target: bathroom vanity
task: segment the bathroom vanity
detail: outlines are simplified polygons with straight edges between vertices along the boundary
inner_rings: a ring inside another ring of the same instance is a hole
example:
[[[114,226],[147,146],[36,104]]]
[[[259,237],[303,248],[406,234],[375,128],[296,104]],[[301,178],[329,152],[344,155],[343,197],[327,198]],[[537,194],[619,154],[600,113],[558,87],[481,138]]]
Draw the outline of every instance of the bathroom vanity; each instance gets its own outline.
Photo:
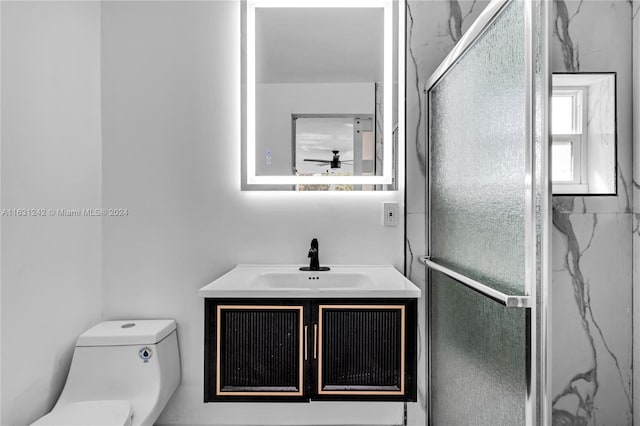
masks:
[[[205,300],[204,402],[256,401],[365,400],[416,401],[417,301],[421,291],[391,266],[332,266],[330,271],[315,272],[299,271],[297,266],[239,265],[227,274],[201,289],[199,293]]]

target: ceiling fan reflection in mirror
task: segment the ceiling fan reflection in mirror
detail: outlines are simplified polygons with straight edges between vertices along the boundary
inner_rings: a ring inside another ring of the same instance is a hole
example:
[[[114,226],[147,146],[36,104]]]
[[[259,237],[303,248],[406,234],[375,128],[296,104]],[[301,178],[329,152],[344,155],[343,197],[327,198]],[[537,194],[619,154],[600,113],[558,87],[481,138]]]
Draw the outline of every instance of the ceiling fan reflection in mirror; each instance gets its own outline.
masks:
[[[314,159],[304,159],[305,162],[319,162],[318,166],[323,166],[330,165],[330,169],[337,169],[341,168],[342,163],[348,164],[353,162],[353,160],[340,160],[339,150],[332,150],[333,156],[332,160]]]

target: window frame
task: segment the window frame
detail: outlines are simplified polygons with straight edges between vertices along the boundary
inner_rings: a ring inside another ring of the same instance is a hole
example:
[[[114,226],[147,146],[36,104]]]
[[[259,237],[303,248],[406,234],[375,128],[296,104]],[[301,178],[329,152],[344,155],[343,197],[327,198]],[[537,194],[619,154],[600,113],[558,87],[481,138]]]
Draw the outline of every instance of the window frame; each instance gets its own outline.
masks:
[[[553,193],[565,193],[588,192],[588,90],[588,86],[557,86],[552,89],[552,104],[555,96],[570,96],[573,100],[573,121],[574,133],[553,133],[553,122],[550,127],[552,149],[555,142],[568,142],[572,144],[573,172],[574,179],[569,181],[557,181],[552,179]]]

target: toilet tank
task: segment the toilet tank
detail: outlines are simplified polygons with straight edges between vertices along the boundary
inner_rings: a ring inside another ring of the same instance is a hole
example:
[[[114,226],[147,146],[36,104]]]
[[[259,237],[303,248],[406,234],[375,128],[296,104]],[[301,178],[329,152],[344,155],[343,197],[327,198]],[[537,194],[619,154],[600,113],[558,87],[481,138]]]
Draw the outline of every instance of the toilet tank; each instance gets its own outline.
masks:
[[[131,321],[105,321],[86,331],[77,340],[69,373],[63,392],[56,406],[76,401],[99,400],[130,400],[133,410],[133,425],[152,425],[177,387],[180,381],[180,365],[175,320],[133,320]]]

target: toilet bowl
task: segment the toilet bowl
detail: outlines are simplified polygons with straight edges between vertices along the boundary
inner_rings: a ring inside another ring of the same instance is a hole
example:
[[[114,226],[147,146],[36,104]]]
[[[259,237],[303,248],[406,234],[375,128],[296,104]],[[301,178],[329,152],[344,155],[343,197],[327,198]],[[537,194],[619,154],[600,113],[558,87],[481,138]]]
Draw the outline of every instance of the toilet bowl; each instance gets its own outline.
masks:
[[[86,331],[77,340],[69,373],[62,393],[52,411],[35,422],[31,426],[116,426],[152,426],[180,382],[180,366],[175,320],[132,320],[128,321],[105,321]]]

